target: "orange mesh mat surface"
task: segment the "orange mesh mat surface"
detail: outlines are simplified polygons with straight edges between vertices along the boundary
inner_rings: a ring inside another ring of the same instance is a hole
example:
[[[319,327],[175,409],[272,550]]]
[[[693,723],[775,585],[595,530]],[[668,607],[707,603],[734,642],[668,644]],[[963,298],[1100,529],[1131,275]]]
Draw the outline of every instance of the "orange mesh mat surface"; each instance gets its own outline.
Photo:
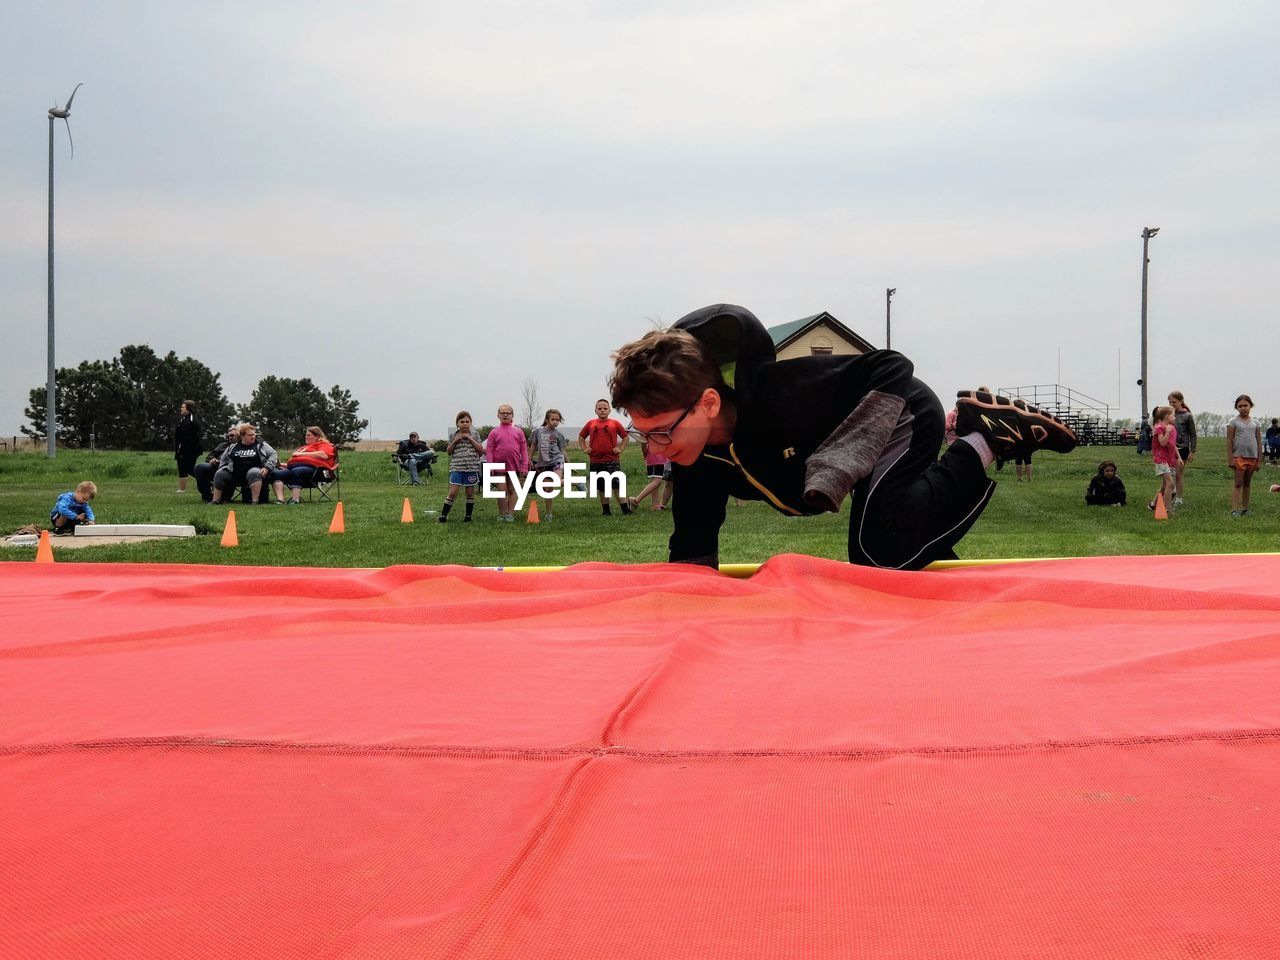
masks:
[[[731,580],[697,568],[588,566],[524,576],[444,566],[351,570],[76,564],[0,564],[5,621],[0,650],[0,957],[402,957],[695,958],[860,957],[1263,958],[1280,956],[1280,558],[1108,558],[921,573],[878,571],[800,557],[776,557],[752,580]]]

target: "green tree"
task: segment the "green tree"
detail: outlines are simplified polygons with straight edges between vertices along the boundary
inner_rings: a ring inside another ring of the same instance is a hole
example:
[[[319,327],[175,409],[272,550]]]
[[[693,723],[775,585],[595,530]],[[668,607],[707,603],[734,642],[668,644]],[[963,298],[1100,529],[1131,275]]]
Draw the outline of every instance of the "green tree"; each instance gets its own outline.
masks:
[[[122,347],[118,363],[138,393],[137,427],[138,433],[133,445],[150,449],[172,448],[179,406],[185,400],[192,401],[208,435],[214,437],[224,432],[233,418],[234,409],[222,392],[220,377],[201,362],[190,357],[181,359],[172,351],[160,358],[148,344]]]
[[[328,410],[327,398],[310,378],[294,379],[270,375],[260,380],[248,402],[239,408],[241,418],[257,427],[259,436],[278,449],[291,449],[293,445],[301,443],[306,427],[314,424],[328,430],[326,422]]]
[[[75,368],[60,368],[57,373],[58,442],[66,446],[88,448],[91,444],[105,448],[130,448],[137,433],[137,390],[115,363],[100,361],[85,361]],[[30,406],[23,412],[32,424],[21,428],[23,433],[34,438],[45,439],[47,427],[46,386],[30,390]]]
[[[328,396],[328,421],[325,425],[327,434],[332,442],[339,447],[349,446],[359,439],[360,435],[368,425],[368,420],[358,417],[359,403],[352,397],[350,392],[335,384],[330,390]]]
[[[171,449],[181,401],[191,399],[205,425],[207,438],[225,432],[235,411],[222,391],[219,375],[193,357],[179,359],[173,351],[160,358],[149,345],[124,346],[117,357],[109,361],[84,361],[77,367],[58,371],[58,441],[73,446],[88,446],[91,431],[98,446],[120,449]],[[32,426],[21,428],[26,435],[43,438],[47,427],[45,388],[39,387],[30,391],[30,405],[24,412]]]

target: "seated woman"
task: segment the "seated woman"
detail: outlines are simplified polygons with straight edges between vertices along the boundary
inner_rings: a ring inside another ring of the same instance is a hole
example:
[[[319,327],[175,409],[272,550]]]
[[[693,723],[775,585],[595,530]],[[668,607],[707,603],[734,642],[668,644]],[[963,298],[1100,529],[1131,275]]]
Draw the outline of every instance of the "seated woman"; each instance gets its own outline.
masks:
[[[311,426],[306,429],[304,445],[296,449],[289,458],[284,468],[272,471],[270,477],[274,487],[276,504],[284,504],[283,489],[286,483],[291,487],[290,505],[300,504],[301,487],[314,485],[318,473],[324,470],[335,470],[337,465],[336,449],[319,426]]]
[[[1099,465],[1098,472],[1091,480],[1085,496],[1086,505],[1113,506],[1127,504],[1126,490],[1122,480],[1117,476],[1117,468],[1114,462],[1106,460]]]
[[[264,481],[272,471],[280,466],[276,451],[267,442],[257,440],[256,426],[249,423],[242,423],[236,428],[238,441],[229,446],[221,456],[218,469],[213,478],[211,504],[220,505],[229,491],[234,495],[234,490],[249,487],[249,505],[257,504]]]

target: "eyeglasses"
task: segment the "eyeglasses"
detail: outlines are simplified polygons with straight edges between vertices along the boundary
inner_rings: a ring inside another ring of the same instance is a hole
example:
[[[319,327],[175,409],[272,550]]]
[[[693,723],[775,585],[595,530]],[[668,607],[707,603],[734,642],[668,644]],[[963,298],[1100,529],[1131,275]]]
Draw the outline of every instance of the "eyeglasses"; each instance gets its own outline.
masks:
[[[639,442],[645,442],[655,446],[664,447],[672,444],[672,436],[675,430],[692,411],[697,404],[696,400],[666,429],[646,432],[636,429],[633,424],[628,423],[627,432],[630,437]]]

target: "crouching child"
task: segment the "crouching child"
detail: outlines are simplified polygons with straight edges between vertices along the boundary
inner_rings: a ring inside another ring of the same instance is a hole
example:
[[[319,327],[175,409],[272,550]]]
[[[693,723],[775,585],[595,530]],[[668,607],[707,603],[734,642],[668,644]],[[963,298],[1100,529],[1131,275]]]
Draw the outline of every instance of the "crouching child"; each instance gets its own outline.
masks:
[[[1111,506],[1122,506],[1127,504],[1127,495],[1124,483],[1118,476],[1117,466],[1113,461],[1107,460],[1100,463],[1097,473],[1091,480],[1085,495],[1086,505]]]
[[[631,438],[663,449],[672,463],[674,531],[669,542],[669,560],[716,566],[728,497],[766,501],[781,513],[798,517],[838,511],[845,499],[851,499],[848,554],[852,563],[896,569],[919,569],[936,560],[955,557],[953,548],[981,514],[995,488],[987,467],[1041,449],[1064,453],[1074,448],[1077,438],[1061,421],[1029,405],[981,390],[960,392],[956,408],[956,441],[939,460],[945,418],[942,405],[903,355],[887,350],[852,356],[814,356],[777,361],[771,336],[750,310],[721,303],[693,312],[665,331],[654,331],[616,351],[610,384],[613,405],[631,415]]]
[[[77,485],[75,489],[61,494],[58,498],[50,514],[52,532],[56,535],[72,535],[77,525],[93,525],[96,521],[90,502],[95,498],[97,490],[96,485],[91,481],[83,481]]]

